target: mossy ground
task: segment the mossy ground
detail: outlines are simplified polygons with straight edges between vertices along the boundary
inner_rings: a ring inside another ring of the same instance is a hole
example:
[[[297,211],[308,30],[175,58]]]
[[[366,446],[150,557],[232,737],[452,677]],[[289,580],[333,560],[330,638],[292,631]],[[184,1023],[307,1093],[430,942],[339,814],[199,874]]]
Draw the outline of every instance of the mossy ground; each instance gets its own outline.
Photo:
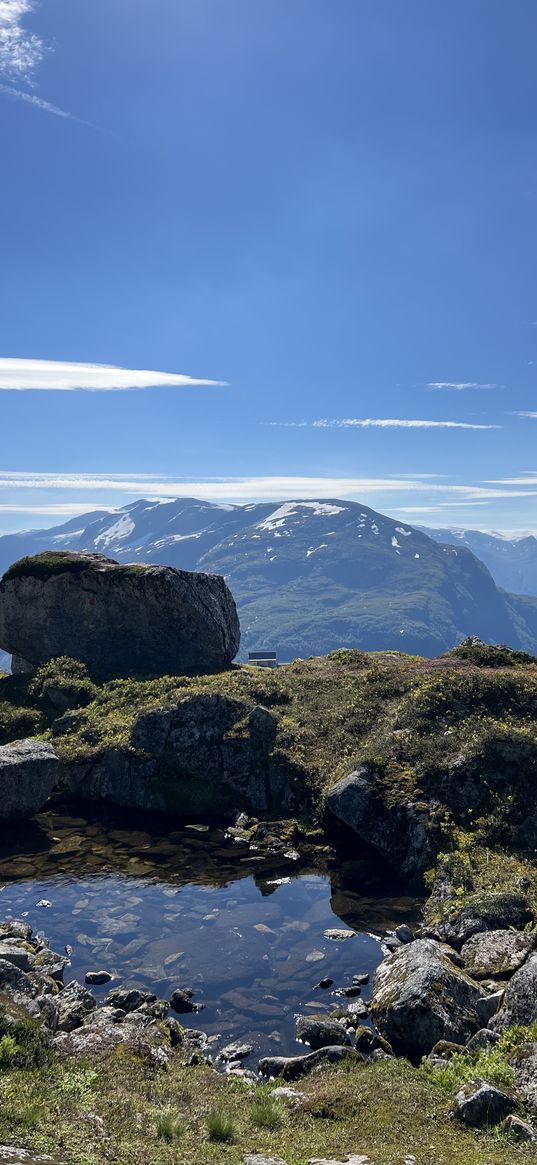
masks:
[[[448,1118],[445,1083],[401,1060],[327,1070],[298,1084],[306,1098],[299,1109],[283,1108],[284,1120],[272,1129],[259,1122],[260,1107],[266,1111],[266,1099],[272,1085],[257,1088],[218,1074],[204,1066],[186,1068],[177,1060],[167,1072],[155,1072],[129,1052],[119,1049],[98,1066],[78,1061],[58,1062],[36,1071],[4,1071],[1,1082],[0,1140],[58,1154],[69,1165],[103,1165],[111,1161],[126,1165],[242,1165],[244,1154],[257,1152],[282,1157],[291,1165],[305,1165],[313,1156],[344,1158],[351,1153],[369,1155],[374,1165],[401,1165],[410,1153],[419,1165],[506,1165],[537,1161],[536,1147],[516,1145],[497,1131],[474,1134]],[[210,1139],[210,1119],[215,1113],[228,1118],[231,1139],[224,1143]]]

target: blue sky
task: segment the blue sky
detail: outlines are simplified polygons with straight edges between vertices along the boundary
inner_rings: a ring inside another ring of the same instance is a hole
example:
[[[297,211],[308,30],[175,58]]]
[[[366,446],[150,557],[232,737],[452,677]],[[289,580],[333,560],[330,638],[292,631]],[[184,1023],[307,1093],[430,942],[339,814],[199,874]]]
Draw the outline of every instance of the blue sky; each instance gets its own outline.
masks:
[[[537,10],[534,0],[450,0],[140,0],[0,0],[0,102],[2,251],[0,269],[0,532],[60,522],[78,510],[120,505],[140,497],[193,493],[220,500],[345,495],[422,524],[537,531],[537,269],[536,256],[537,146]],[[121,374],[60,368],[58,363],[113,365]],[[176,374],[163,387],[131,370]],[[183,377],[226,384],[183,384]]]

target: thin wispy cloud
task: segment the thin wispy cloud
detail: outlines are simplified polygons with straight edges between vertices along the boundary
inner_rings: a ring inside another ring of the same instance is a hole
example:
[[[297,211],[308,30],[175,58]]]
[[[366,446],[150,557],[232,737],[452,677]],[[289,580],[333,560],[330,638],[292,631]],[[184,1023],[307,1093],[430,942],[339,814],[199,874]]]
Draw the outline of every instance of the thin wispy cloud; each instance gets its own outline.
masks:
[[[187,387],[206,386],[213,387],[224,386],[225,382],[191,377],[183,374],[146,370],[134,370],[108,365],[25,359],[0,358],[0,391],[75,391],[79,390],[98,391],[120,391],[158,387]]]
[[[95,503],[86,502],[84,503],[54,503],[32,506],[20,504],[8,504],[0,503],[0,513],[16,513],[55,517],[69,517],[86,514],[90,511],[104,511],[115,512],[117,507],[95,502]]]
[[[519,411],[512,414],[519,417],[528,419],[537,420],[537,412],[533,411]]]
[[[289,476],[223,477],[198,480],[145,474],[128,475],[114,474],[38,473],[1,471],[0,476],[0,491],[66,491],[134,495],[139,498],[162,499],[188,496],[217,501],[278,500],[318,497],[363,497],[367,495],[398,493],[423,493],[443,498],[488,500],[492,499],[537,496],[537,479],[530,483],[536,488],[527,489],[498,488],[503,483],[481,484],[456,484],[388,477],[369,478]]]
[[[61,108],[37,96],[35,93],[22,91],[6,84],[0,82],[0,94],[13,101],[25,103],[35,107],[43,111],[64,119],[74,120],[78,121],[82,124],[87,124]]]
[[[426,387],[430,390],[446,390],[451,391],[480,390],[495,389],[503,386],[496,383],[464,382],[429,382]]]
[[[480,424],[463,422],[430,420],[426,419],[376,418],[346,418],[342,419],[322,419],[311,421],[268,422],[271,427],[295,428],[340,429],[352,428],[409,429],[448,429],[487,430],[503,428],[495,424]]]

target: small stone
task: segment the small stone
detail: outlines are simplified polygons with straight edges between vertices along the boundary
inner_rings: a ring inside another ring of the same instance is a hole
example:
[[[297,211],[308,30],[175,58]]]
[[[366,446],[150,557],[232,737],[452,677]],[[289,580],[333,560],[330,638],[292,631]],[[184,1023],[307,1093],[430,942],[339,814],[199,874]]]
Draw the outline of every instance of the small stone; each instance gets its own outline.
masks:
[[[330,988],[333,984],[334,980],[328,977],[325,977],[316,984],[313,989],[320,989],[325,990]]]
[[[405,924],[400,924],[394,931],[394,937],[404,944],[410,943],[414,941],[414,935],[411,929]]]
[[[40,899],[36,904],[37,907],[42,908],[51,908],[52,906],[52,902],[48,900],[44,899]]]
[[[502,1132],[521,1142],[533,1142],[537,1141],[537,1132],[533,1129],[531,1125],[515,1115],[511,1113],[503,1123],[501,1129]]]
[[[102,985],[111,981],[113,977],[111,973],[105,970],[100,970],[96,971],[88,971],[85,975],[85,982],[91,985]]]
[[[302,1101],[306,1099],[306,1095],[298,1090],[291,1087],[282,1086],[273,1089],[270,1095],[274,1099],[286,1101],[292,1105],[299,1105]]]
[[[367,973],[354,974],[352,981],[354,985],[363,986],[369,984],[369,974]]]
[[[496,1125],[511,1113],[517,1105],[514,1098],[482,1080],[477,1080],[464,1085],[457,1094],[452,1115],[457,1119],[472,1127],[479,1127]]]
[[[323,952],[318,950],[312,950],[306,957],[306,962],[315,962],[323,960],[325,956]]]

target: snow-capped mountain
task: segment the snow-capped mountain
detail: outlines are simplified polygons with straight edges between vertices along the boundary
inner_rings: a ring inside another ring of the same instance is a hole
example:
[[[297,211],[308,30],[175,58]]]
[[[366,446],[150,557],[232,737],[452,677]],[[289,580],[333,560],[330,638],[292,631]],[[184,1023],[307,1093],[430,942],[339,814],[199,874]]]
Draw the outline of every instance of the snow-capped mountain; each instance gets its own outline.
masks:
[[[371,650],[394,649],[433,655],[446,649],[468,634],[537,651],[537,601],[500,593],[486,567],[463,545],[441,545],[425,532],[353,502],[334,499],[291,500],[243,505],[218,505],[188,497],[167,501],[140,500],[112,514],[92,513],[50,530],[29,532],[0,538],[0,573],[19,557],[48,549],[97,551],[123,562],[163,563],[189,570],[201,570],[224,575],[237,600],[242,626],[242,654],[253,648],[274,648],[282,659],[322,653],[339,646],[356,646]]]
[[[496,533],[485,533],[480,531],[453,529],[434,529],[424,528],[424,532],[437,541],[457,546],[465,546],[485,563],[498,586],[516,593],[537,596],[537,537],[531,533],[517,537],[509,537]]]

